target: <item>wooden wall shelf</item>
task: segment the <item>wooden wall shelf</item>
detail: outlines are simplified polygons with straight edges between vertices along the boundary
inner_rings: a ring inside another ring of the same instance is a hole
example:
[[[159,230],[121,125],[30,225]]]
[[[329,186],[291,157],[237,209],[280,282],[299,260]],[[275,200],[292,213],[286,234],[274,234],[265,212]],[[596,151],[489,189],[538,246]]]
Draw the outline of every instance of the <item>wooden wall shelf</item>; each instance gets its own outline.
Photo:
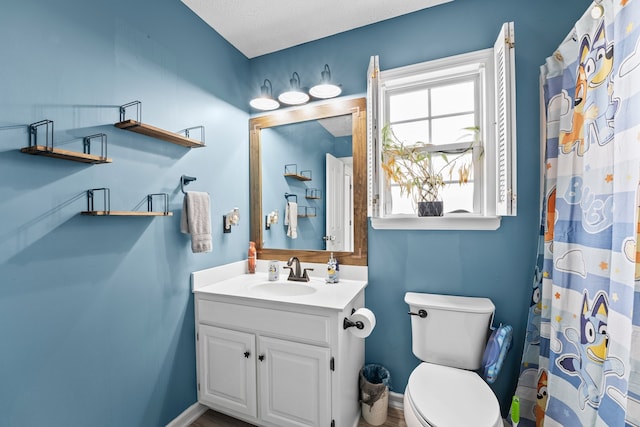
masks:
[[[168,210],[168,193],[156,193],[147,195],[147,211],[112,211],[110,208],[110,189],[105,187],[91,189],[86,191],[87,199],[87,210],[81,212],[81,215],[96,216],[131,216],[144,217],[167,216],[173,216],[173,213]],[[94,197],[96,192],[100,192],[103,196],[103,210],[94,210]],[[160,197],[163,199],[164,211],[153,211],[153,203],[154,197]]]
[[[63,149],[46,147],[46,146],[37,145],[22,148],[20,151],[27,154],[38,155],[55,158],[74,161],[91,164],[111,163],[112,159],[111,158],[77,152]]]
[[[92,164],[107,163],[112,163],[111,159],[107,157],[107,135],[103,133],[83,137],[83,142],[84,152],[71,151],[54,147],[54,121],[46,119],[29,125],[29,145],[19,150],[23,153],[37,155]],[[91,141],[96,138],[100,138],[101,148],[101,155],[91,155]],[[44,128],[44,135],[39,135],[39,128]],[[39,136],[41,142],[44,138],[45,145],[38,145]]]
[[[315,207],[303,206],[298,205],[298,212],[297,216],[301,218],[308,218],[315,217],[317,216]]]
[[[306,170],[298,171],[297,164],[284,164],[284,177],[290,177],[296,179],[300,181],[312,181],[312,174],[311,170]]]
[[[203,142],[192,139],[182,135],[142,123],[132,119],[128,119],[114,124],[116,127],[148,136],[190,148],[196,148],[206,146]]]
[[[80,215],[95,216],[135,216],[140,217],[163,216],[173,216],[173,212],[155,212],[133,211],[82,211]]]
[[[286,177],[290,177],[296,179],[300,181],[311,181],[312,179],[310,177],[295,173],[285,173],[284,176]]]
[[[306,199],[315,200],[320,200],[321,198],[321,190],[314,188],[307,188],[305,191],[305,197]]]

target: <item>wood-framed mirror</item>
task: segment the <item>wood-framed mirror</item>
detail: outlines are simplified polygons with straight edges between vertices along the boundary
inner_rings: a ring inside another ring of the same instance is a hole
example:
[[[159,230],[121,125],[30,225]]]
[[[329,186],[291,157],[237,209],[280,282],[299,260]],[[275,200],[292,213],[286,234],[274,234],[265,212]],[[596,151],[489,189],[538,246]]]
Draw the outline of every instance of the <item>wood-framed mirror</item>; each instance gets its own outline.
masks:
[[[326,263],[331,250],[341,264],[367,266],[367,203],[366,98],[352,98],[348,99],[336,99],[283,110],[251,118],[249,122],[250,146],[250,237],[256,244],[257,258],[287,261],[291,256],[296,256],[303,262]],[[348,228],[345,232],[347,243],[333,251],[330,242],[333,238],[318,218],[328,221],[331,215],[328,211],[325,216],[327,194],[326,177],[330,174],[324,170],[324,157],[321,166],[316,166],[316,170],[306,171],[306,163],[319,164],[311,159],[311,149],[298,144],[313,144],[314,151],[320,143],[304,141],[311,138],[308,129],[292,143],[297,145],[279,152],[270,141],[267,131],[278,131],[289,134],[290,125],[297,124],[309,125],[312,121],[327,122],[328,118],[343,122],[343,118],[350,119],[351,124],[350,141],[352,162],[350,176],[344,180],[352,188],[345,205],[351,205],[351,210],[344,210],[344,221]],[[297,196],[298,206],[297,240],[285,237],[283,243],[276,243],[275,232],[286,234],[285,215],[287,200],[291,200],[292,195]],[[311,185],[306,179],[292,179],[292,175],[306,176],[310,174],[317,181]],[[297,150],[308,152],[308,158],[298,156],[291,160],[289,154]],[[278,212],[278,223],[268,225],[268,214]],[[311,191],[312,197],[308,197],[309,190],[318,190],[315,194]],[[295,246],[306,240],[306,246]]]

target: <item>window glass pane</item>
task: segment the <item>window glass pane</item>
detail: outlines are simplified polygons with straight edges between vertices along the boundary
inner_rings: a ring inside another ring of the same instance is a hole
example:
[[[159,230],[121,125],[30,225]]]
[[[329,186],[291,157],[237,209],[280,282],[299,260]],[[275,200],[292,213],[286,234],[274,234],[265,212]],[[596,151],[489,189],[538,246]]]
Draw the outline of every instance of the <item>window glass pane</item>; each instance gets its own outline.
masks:
[[[416,210],[413,205],[411,198],[406,195],[402,196],[400,194],[400,187],[396,186],[391,186],[392,204],[392,209],[391,214],[416,214]]]
[[[472,159],[472,152],[460,154],[446,154],[446,160],[440,153],[433,153],[431,157],[435,173],[441,173],[443,179],[446,183],[445,187],[439,189],[439,193],[444,203],[445,212],[450,212],[456,210],[464,210],[469,212],[473,212],[474,200],[474,181]],[[416,211],[412,197],[407,195],[400,195],[400,188],[392,183],[391,191],[392,199],[392,210],[391,214],[414,214]]]
[[[396,138],[407,145],[418,142],[431,143],[446,149],[446,144],[473,142],[474,134],[464,128],[476,126],[476,106],[475,79],[469,81],[452,83],[399,93],[390,93],[387,99],[388,118]],[[455,211],[474,212],[474,172],[471,152],[462,154],[445,153],[447,160],[452,163],[448,164],[440,153],[434,152],[432,158],[435,172],[440,172],[447,185],[439,190],[444,204],[445,213]],[[392,181],[390,211],[385,214],[405,214],[416,215],[417,207],[411,195],[401,195],[399,186]],[[462,186],[460,180],[466,181]]]
[[[391,95],[389,99],[390,122],[409,120],[419,118],[423,118],[428,116],[428,89]]]
[[[452,212],[456,210],[462,210],[473,213],[473,204],[474,182],[469,182],[462,185],[455,183],[448,185],[442,190],[443,207],[445,213]],[[413,206],[414,204],[410,197],[400,195],[400,188],[397,186],[391,186],[392,202],[392,210],[389,214],[410,214],[417,215],[417,209]]]
[[[443,86],[434,87],[431,91],[432,101],[432,115],[436,116],[441,115],[465,112],[474,111],[475,100],[474,91],[474,81],[466,82]]]
[[[473,141],[473,134],[463,128],[468,127],[474,127],[474,114],[465,114],[467,115],[462,115],[436,119],[432,120],[432,132],[433,144],[437,145],[454,143],[457,142]]]
[[[466,180],[473,180],[473,175],[472,152],[471,151],[461,154],[453,154],[447,153],[443,155],[438,153],[432,153],[432,161],[434,172],[441,172],[444,182],[453,182],[454,185],[458,185],[459,181],[464,181],[464,177],[466,176]]]
[[[449,184],[442,190],[443,204],[443,208],[445,213],[451,212],[457,210],[462,210],[470,212],[473,212],[473,202],[474,182],[469,182],[462,185],[455,183]]]
[[[417,121],[406,123],[396,124],[391,127],[396,138],[401,142],[407,144],[412,144],[418,142],[418,141],[428,143],[429,137],[429,121]]]

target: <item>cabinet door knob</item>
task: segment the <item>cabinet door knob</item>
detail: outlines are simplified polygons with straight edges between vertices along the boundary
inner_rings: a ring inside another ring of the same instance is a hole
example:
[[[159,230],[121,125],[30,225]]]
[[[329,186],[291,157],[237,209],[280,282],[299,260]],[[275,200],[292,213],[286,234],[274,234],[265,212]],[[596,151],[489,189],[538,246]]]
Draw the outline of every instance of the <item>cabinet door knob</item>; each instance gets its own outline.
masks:
[[[259,361],[261,361],[261,362],[265,360],[265,355],[263,354],[258,356]]]
[[[247,358],[251,357],[250,356],[250,352],[249,351],[245,351],[244,353],[244,357]]]

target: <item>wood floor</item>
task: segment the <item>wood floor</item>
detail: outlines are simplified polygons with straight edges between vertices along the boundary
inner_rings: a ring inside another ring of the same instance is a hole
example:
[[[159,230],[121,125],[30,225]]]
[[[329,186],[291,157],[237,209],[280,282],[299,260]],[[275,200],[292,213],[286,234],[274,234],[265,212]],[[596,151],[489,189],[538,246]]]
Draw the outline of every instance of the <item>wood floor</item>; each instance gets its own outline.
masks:
[[[190,425],[190,427],[253,427],[253,425],[244,422],[227,416],[209,409],[203,415]],[[381,427],[406,427],[402,410],[389,406],[387,420]],[[369,427],[370,425],[361,418],[358,427]]]

